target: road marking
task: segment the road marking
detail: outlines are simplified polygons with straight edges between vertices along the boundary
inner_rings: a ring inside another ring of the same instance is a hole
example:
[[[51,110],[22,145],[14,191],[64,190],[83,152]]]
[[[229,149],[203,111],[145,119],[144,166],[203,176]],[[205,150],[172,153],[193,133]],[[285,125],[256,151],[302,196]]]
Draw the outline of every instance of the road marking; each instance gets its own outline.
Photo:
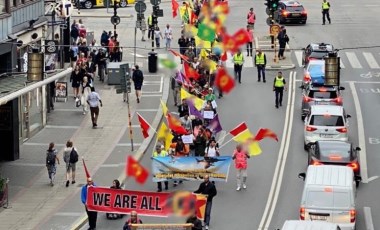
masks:
[[[303,51],[295,51],[295,55],[297,60],[297,62],[300,68],[301,66],[302,68],[302,57]]]
[[[133,56],[136,56],[138,58],[143,58],[147,56],[142,55],[135,53],[137,54],[131,53],[129,53]]]
[[[343,63],[341,58],[340,60],[340,68],[345,68],[345,67]]]
[[[161,94],[146,94],[144,95],[144,94],[140,96],[142,97],[160,97],[163,95]]]
[[[373,176],[369,178],[368,179],[368,183],[379,178],[379,176]]]
[[[359,152],[360,167],[362,180],[363,183],[368,183],[368,172],[367,168],[366,149],[366,145],[364,128],[364,124],[361,109],[358,95],[355,86],[356,85],[352,82],[349,83],[351,89],[354,101],[354,104],[356,112],[358,129],[358,135],[359,145],[361,149]]]
[[[372,218],[371,208],[369,207],[363,207],[364,216],[366,229],[369,230],[373,230],[375,229],[374,226]]]
[[[286,110],[285,123],[279,153],[275,170],[268,198],[266,205],[258,230],[264,230],[268,229],[275,209],[281,187],[282,181],[283,176],[290,143],[293,119],[294,113],[295,91],[296,91],[295,86],[296,72],[290,71],[289,84],[288,105]]]
[[[355,53],[353,52],[346,52],[346,55],[352,67],[352,68],[359,69],[357,68],[362,68],[362,66],[359,61]]]
[[[130,147],[131,145],[131,143],[119,143],[115,145],[118,147]],[[134,146],[139,146],[142,144],[140,143],[133,143]]]
[[[104,164],[99,167],[102,168],[117,168],[121,166],[125,166],[125,162],[124,164],[122,163],[119,163],[115,164]]]
[[[363,55],[371,69],[379,69],[380,67],[376,61],[376,60],[373,55],[372,53],[367,52],[363,52]]]

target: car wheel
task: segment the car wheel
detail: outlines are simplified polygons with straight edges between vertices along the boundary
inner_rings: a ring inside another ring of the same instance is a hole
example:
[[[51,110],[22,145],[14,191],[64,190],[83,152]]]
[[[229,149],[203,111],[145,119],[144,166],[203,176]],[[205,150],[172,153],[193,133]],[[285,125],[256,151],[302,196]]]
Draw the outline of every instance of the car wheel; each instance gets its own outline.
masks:
[[[120,0],[119,6],[122,8],[126,7],[128,5],[128,1],[126,0],[122,0],[121,2]]]
[[[84,4],[84,8],[89,9],[91,9],[93,7],[93,3],[91,1],[87,0]]]

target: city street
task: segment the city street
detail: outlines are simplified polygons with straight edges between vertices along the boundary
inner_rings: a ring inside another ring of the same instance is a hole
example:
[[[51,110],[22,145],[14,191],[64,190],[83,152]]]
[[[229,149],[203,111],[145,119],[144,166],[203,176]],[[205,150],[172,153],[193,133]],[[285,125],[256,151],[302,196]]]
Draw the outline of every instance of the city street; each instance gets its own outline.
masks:
[[[282,70],[288,89],[284,94],[283,106],[276,110],[274,101],[273,82],[278,70],[267,71],[266,76],[267,83],[257,82],[257,72],[251,57],[247,57],[242,74],[242,84],[237,84],[234,90],[221,99],[217,99],[219,116],[223,129],[226,133],[244,121],[254,134],[260,128],[269,128],[278,135],[279,142],[267,138],[259,143],[263,151],[261,155],[249,158],[247,189],[236,191],[236,170],[231,164],[228,182],[215,182],[218,193],[213,202],[210,229],[215,230],[237,229],[246,230],[256,229],[261,230],[280,229],[286,220],[298,220],[301,197],[304,182],[298,178],[298,174],[307,170],[307,153],[304,149],[304,124],[301,118],[301,104],[302,96],[300,86],[303,78],[302,49],[312,42],[333,44],[341,58],[341,86],[346,87],[342,93],[346,112],[352,116],[349,120],[349,140],[362,149],[360,153],[361,175],[363,180],[357,192],[356,209],[357,213],[356,230],[366,229],[363,207],[370,207],[375,228],[380,228],[380,204],[377,200],[380,189],[380,157],[378,153],[380,145],[380,123],[376,114],[380,112],[380,49],[379,42],[380,4],[379,0],[368,0],[364,2],[349,0],[331,3],[331,24],[322,25],[321,1],[303,0],[299,2],[307,9],[308,17],[306,25],[296,24],[285,25],[289,38],[290,56],[285,57],[295,65],[294,69]],[[151,122],[159,111],[159,98],[168,96],[167,104],[170,111],[177,112],[171,92],[167,95],[169,88],[169,77],[173,74],[162,69],[154,75],[147,72],[147,56],[151,49],[151,41],[141,42],[141,33],[138,29],[137,36],[136,63],[142,66],[146,79],[142,102],[138,107],[134,104],[133,109],[141,114]],[[129,129],[122,129],[119,136],[106,146],[107,152],[93,168],[93,179],[98,186],[110,187],[113,179],[124,178],[126,154],[144,154],[131,151]],[[67,199],[60,202],[51,213],[34,225],[31,229],[73,229],[81,225],[81,229],[87,229],[89,225],[83,223],[86,217],[84,207],[80,201],[80,187],[85,181],[79,181],[78,186],[71,190]],[[255,36],[267,36],[269,29],[265,22],[266,17],[264,1],[240,0],[229,0],[230,13],[226,23],[227,31],[231,34],[246,26],[246,14],[251,6],[256,12]],[[132,5],[118,11],[123,15],[135,15],[130,18],[121,18],[121,23],[117,28],[121,44],[124,48],[123,61],[133,64],[134,58],[134,29],[136,13]],[[80,15],[76,15],[75,19],[82,18],[84,23],[90,30],[95,32],[95,39],[99,41],[102,30],[113,31],[109,18],[86,17],[82,15],[106,13],[106,9],[83,10]],[[164,11],[164,17],[157,20],[162,32],[167,22],[172,26],[174,33],[173,47],[178,48],[177,40],[180,35],[181,23],[179,17],[172,19],[171,1],[164,1],[159,5]],[[102,230],[121,229],[127,218],[115,220],[107,220],[104,213],[98,213],[97,229]],[[127,190],[156,191],[156,184],[149,179],[143,187],[130,178],[124,183]],[[181,223],[183,219],[174,217],[160,218],[142,216],[143,223]],[[137,119],[133,114],[133,122],[135,149],[144,142]],[[198,187],[200,182],[188,181],[174,188],[171,183],[169,191],[178,190],[195,191]],[[147,148],[140,163],[147,168],[151,168],[151,156],[155,142],[155,138]],[[221,148],[221,155],[231,156],[236,144],[232,141]],[[103,92],[110,98],[116,95],[115,88],[102,87]],[[159,58],[174,57],[162,48],[157,50]],[[145,1],[147,5],[146,18],[151,12],[150,1]],[[232,76],[233,64],[226,63],[227,68]],[[228,142],[232,136],[228,135],[218,145]],[[121,104],[121,95],[116,96]],[[126,116],[123,128],[127,123]],[[57,142],[65,143],[66,139]],[[66,189],[62,182],[62,189]]]

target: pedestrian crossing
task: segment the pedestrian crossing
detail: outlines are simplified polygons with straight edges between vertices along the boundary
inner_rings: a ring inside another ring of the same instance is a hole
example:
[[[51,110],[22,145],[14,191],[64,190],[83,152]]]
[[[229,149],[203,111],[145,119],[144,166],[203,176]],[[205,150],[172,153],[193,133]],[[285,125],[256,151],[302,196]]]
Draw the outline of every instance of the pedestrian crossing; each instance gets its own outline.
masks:
[[[349,51],[345,52],[343,51],[339,51],[340,61],[340,67],[342,68],[363,69],[367,68],[372,69],[380,69],[380,53],[374,54],[370,52],[361,52],[363,51],[357,52]],[[295,56],[299,67],[302,67],[302,55],[303,51],[294,51]]]

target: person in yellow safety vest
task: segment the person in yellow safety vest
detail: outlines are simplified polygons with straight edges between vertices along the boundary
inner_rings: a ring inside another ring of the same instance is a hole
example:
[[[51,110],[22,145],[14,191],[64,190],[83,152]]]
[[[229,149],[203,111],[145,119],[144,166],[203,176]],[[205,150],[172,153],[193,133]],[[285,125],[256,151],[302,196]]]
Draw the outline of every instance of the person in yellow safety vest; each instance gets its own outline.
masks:
[[[164,150],[162,145],[161,144],[157,144],[156,147],[156,151],[153,152],[152,157],[155,158],[160,157],[164,157],[168,156],[168,152]],[[162,182],[157,182],[157,188],[158,188],[157,192],[161,192],[162,190]],[[165,186],[165,190],[168,190],[168,181],[166,181],[168,180],[164,181]]]
[[[148,39],[152,39],[153,41],[154,37],[154,31],[155,27],[154,29],[153,18],[153,11],[152,14],[148,16],[147,20],[148,30]]]
[[[328,3],[327,0],[323,0],[322,4],[322,8],[323,24],[321,25],[325,25],[325,20],[326,16],[329,22],[330,25],[331,23],[331,21],[329,13],[330,5],[329,1]]]
[[[287,90],[286,86],[286,82],[283,76],[281,71],[280,70],[274,80],[273,86],[273,90],[275,93],[275,107],[278,108],[280,107],[278,106],[282,106],[283,93],[284,89]]]
[[[262,81],[261,80],[261,75],[263,76],[263,80],[264,84],[266,82],[265,75],[266,60],[266,56],[262,51],[261,49],[257,49],[257,54],[256,54],[254,59],[255,61],[255,66],[257,67],[258,75],[258,82]]]
[[[233,58],[234,68],[235,80],[238,80],[241,85],[241,75],[242,69],[244,62],[244,56],[241,52],[241,50],[238,50],[237,53],[234,54]]]

